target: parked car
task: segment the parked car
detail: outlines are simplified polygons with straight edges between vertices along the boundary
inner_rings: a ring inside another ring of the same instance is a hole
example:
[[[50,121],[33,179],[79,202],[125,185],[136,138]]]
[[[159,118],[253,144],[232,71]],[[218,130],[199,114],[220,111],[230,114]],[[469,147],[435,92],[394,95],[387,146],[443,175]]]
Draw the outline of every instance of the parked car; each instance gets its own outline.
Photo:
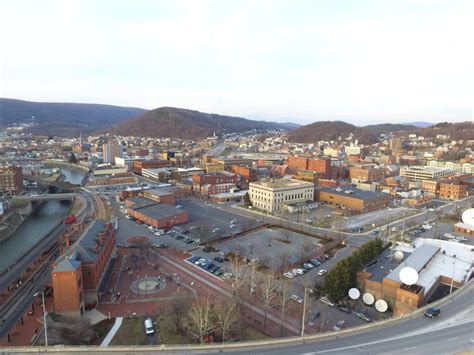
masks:
[[[321,261],[317,258],[313,259],[311,259],[311,263],[315,266],[317,267],[321,265]]]
[[[291,272],[287,272],[282,275],[290,279],[294,277],[294,276]]]
[[[306,270],[298,268],[294,269],[294,272],[298,275],[302,275],[304,274]]]
[[[308,270],[310,270],[314,268],[314,265],[310,263],[306,263],[303,265],[303,269],[304,268]]]
[[[342,306],[337,306],[337,309],[342,312],[348,314],[352,313],[351,312],[351,310],[346,307]]]
[[[295,294],[294,294],[290,296],[290,299],[295,301],[301,304],[302,302],[303,304],[304,299],[299,296]]]
[[[200,257],[195,255],[188,259],[189,262],[193,263],[200,259]]]
[[[321,302],[326,304],[332,307],[335,307],[335,304],[332,302],[326,297],[321,297],[320,300]]]
[[[219,256],[215,256],[217,257],[214,257],[214,261],[221,263],[224,262],[224,258]]]
[[[334,326],[333,325],[333,330],[336,331],[340,331],[345,324],[345,321],[343,320],[339,320],[339,322],[338,320]]]
[[[322,276],[326,274],[328,271],[326,269],[322,269],[318,271],[318,276]]]
[[[202,258],[198,259],[195,263],[195,265],[201,266],[200,265],[205,262],[206,262],[206,259]]]
[[[425,316],[432,319],[440,315],[440,309],[438,308],[433,307],[428,309],[424,312],[424,314]]]
[[[367,322],[371,322],[371,319],[363,313],[356,313],[356,316],[361,319]]]

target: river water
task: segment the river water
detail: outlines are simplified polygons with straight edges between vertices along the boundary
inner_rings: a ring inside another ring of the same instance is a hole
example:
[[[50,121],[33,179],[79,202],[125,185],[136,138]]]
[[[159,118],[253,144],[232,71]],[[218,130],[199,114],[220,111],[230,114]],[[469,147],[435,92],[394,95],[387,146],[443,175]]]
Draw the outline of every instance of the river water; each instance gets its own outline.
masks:
[[[70,208],[71,201],[46,201],[37,208],[9,238],[0,242],[0,273],[4,271],[8,266],[12,264],[33,247],[49,230],[66,216]],[[62,168],[62,173],[66,176],[66,180],[74,184],[80,184],[86,173],[79,170],[66,169]]]

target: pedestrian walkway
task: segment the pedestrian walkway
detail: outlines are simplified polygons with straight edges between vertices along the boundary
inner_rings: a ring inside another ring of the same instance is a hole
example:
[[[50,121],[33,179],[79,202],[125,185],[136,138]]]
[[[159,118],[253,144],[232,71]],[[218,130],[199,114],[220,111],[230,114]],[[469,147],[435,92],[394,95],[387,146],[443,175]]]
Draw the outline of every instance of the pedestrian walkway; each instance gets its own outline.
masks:
[[[107,347],[110,343],[115,335],[122,325],[123,317],[117,317],[113,326],[109,332],[100,345],[100,347]]]

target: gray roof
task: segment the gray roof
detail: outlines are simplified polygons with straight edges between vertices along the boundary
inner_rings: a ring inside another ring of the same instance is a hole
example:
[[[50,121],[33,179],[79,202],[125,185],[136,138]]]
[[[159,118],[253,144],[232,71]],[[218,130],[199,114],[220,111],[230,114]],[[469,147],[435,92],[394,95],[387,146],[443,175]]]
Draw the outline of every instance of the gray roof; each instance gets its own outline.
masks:
[[[177,209],[169,205],[161,203],[157,203],[150,206],[139,208],[133,208],[138,212],[146,216],[156,219],[161,219],[173,217],[179,215],[186,213],[187,212],[181,209]]]
[[[80,266],[80,262],[76,259],[77,257],[77,253],[65,257],[55,266],[53,271],[56,272],[72,272],[76,270]]]
[[[96,260],[98,254],[102,247],[99,245],[98,249],[97,237],[98,233],[102,232],[106,230],[105,223],[103,220],[96,220],[89,228],[79,241],[73,245],[72,250],[78,254],[77,260],[84,262],[92,262]]]
[[[359,189],[351,186],[342,186],[337,188],[331,187],[323,187],[318,191],[324,192],[331,193],[351,198],[361,199],[366,200],[377,199],[383,197],[389,197],[389,195],[384,193],[377,192]]]
[[[419,273],[430,261],[437,254],[440,249],[440,247],[428,244],[424,244],[416,249],[412,254],[386,277],[397,282],[401,282],[399,275],[401,269],[405,267],[411,267]]]
[[[385,249],[379,256],[376,261],[369,264],[364,270],[365,271],[372,274],[372,275],[369,279],[376,282],[382,282],[384,278],[399,266],[400,262],[394,259],[393,256],[394,251],[391,249]],[[410,253],[404,252],[404,259],[409,257]]]

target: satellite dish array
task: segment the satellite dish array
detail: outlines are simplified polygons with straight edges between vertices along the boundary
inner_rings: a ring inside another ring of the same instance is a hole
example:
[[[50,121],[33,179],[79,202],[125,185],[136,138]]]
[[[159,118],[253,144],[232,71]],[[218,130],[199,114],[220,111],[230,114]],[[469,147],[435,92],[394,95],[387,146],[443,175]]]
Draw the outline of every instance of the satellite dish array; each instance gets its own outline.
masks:
[[[413,285],[417,282],[419,277],[418,273],[414,268],[410,267],[405,267],[400,270],[399,275],[401,282],[407,285]],[[367,292],[362,295],[362,301],[367,305],[373,305],[375,302],[375,308],[378,312],[383,313],[388,310],[388,304],[385,300],[381,299],[375,301],[375,297],[371,293]],[[357,288],[351,288],[348,292],[349,297],[353,300],[359,299],[361,294]],[[404,256],[403,252],[399,251],[396,251],[393,256],[396,260],[400,261],[403,260]]]

